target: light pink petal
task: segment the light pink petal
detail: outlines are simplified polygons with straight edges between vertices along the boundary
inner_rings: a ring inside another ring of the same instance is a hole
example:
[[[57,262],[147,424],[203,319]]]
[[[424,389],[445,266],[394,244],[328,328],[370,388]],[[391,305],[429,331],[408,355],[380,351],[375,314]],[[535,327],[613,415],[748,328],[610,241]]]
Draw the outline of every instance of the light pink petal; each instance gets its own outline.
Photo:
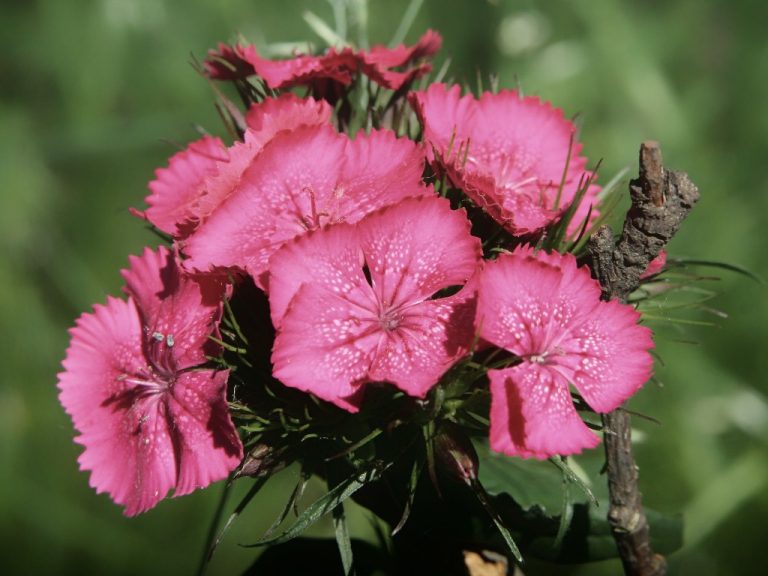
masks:
[[[107,492],[117,504],[124,505],[126,515],[135,515],[153,507],[174,486],[176,479],[175,461],[163,405],[157,395],[141,395],[142,388],[131,382],[134,375],[151,371],[142,355],[142,332],[138,313],[132,300],[125,302],[110,298],[105,306],[95,306],[93,314],[83,314],[71,332],[72,340],[63,364],[65,371],[59,374],[60,400],[80,434],[75,440],[86,448],[79,460],[82,470],[91,470],[90,485],[100,492]]]
[[[135,299],[143,323],[146,351],[152,360],[167,353],[165,349],[170,348],[175,362],[169,369],[176,370],[204,363],[207,355],[214,354],[217,348],[208,337],[215,332],[222,313],[223,299],[226,287],[220,278],[212,276],[193,278],[183,273],[174,256],[167,248],[161,247],[156,251],[147,248],[142,255],[129,257],[130,268],[121,272],[126,282],[125,291]]]
[[[588,317],[572,328],[569,334],[559,345],[564,354],[554,360],[584,398],[591,408],[598,412],[608,412],[615,409],[636,392],[651,377],[653,360],[648,351],[653,348],[652,334],[649,328],[637,324],[640,314],[630,306],[614,301],[601,303]]]
[[[216,173],[218,163],[227,161],[228,155],[223,143],[219,138],[204,136],[170,158],[168,167],[155,170],[156,178],[148,184],[151,193],[146,199],[148,207],[143,216],[159,229],[176,237],[183,237],[190,233],[197,224],[197,203],[204,192],[205,178]]]
[[[291,242],[273,257],[269,285],[272,313],[279,331],[273,351],[274,375],[287,385],[309,391],[346,409],[355,410],[361,384],[373,381],[387,381],[415,396],[423,396],[458,358],[465,354],[473,338],[474,285],[450,298],[428,299],[444,288],[464,285],[475,270],[481,257],[479,241],[471,236],[464,211],[452,211],[447,200],[427,197],[407,200],[366,217],[356,225],[335,225]]]
[[[481,258],[482,253],[480,240],[470,234],[471,225],[464,210],[451,210],[449,201],[432,196],[409,199],[371,215],[358,225],[365,262],[369,269],[373,287],[383,305],[394,307],[425,300],[447,286],[464,285],[474,273]]]
[[[581,144],[574,141],[569,160],[569,143],[576,132],[574,125],[563,117],[562,111],[534,97],[521,98],[516,92],[505,90],[496,94],[484,93],[478,101],[471,94],[461,97],[459,88],[433,84],[427,91],[411,94],[411,102],[424,125],[424,140],[436,151],[441,163],[457,186],[512,233],[528,233],[552,223],[573,200],[582,178],[590,175],[586,167],[586,159],[580,156]],[[587,201],[580,209],[576,219],[583,220],[599,189],[594,185],[587,193]],[[566,162],[568,167],[561,195],[557,197]],[[578,232],[579,222],[573,222],[568,233]]]
[[[188,268],[203,271],[215,268],[247,269],[261,288],[265,286],[269,257],[288,240],[307,231],[340,222],[355,222],[373,210],[411,196],[423,195],[428,191],[421,182],[423,158],[416,146],[407,139],[398,139],[390,132],[376,131],[367,136],[360,135],[353,141],[334,131],[328,124],[278,133],[243,174],[239,185],[229,198],[189,239],[184,250],[189,257],[185,264]]]
[[[666,264],[667,258],[667,254],[666,250],[661,250],[657,256],[648,265],[645,271],[641,274],[640,279],[644,279],[652,277],[661,272],[664,268]]]
[[[580,453],[584,448],[594,448],[600,440],[583,422],[574,409],[566,380],[555,372],[538,364],[524,362],[516,367],[488,371],[492,396],[490,416],[490,446],[494,450],[508,455],[544,459],[558,454],[563,455]]]
[[[186,372],[179,375],[168,398],[168,414],[174,426],[172,433],[178,461],[178,476],[174,496],[184,495],[224,478],[239,465],[243,455],[243,448],[229,414],[226,396],[227,371],[200,370]]]
[[[496,261],[487,262],[479,278],[478,291],[477,323],[481,337],[522,357],[542,354],[566,335],[575,321],[589,314],[598,304],[601,289],[586,271],[578,271],[572,256],[548,255],[541,250],[535,257],[531,250],[525,249],[510,255],[502,255]],[[553,264],[562,259],[571,264],[567,275]]]
[[[423,75],[431,70],[431,66],[427,64],[416,64],[419,60],[430,57],[439,51],[442,44],[442,38],[438,33],[429,29],[414,46],[407,47],[401,44],[392,49],[385,46],[374,46],[368,51],[361,51],[358,55],[364,73],[377,83],[386,88],[393,90],[398,90],[405,84]],[[399,70],[394,70],[397,68],[406,68]]]
[[[264,79],[268,86],[273,89],[289,88],[294,86],[305,85],[317,80],[332,80],[344,85],[351,84],[352,76],[356,69],[356,63],[354,55],[350,49],[339,51],[332,49],[326,54],[319,56],[299,54],[290,59],[280,60],[271,60],[262,58],[251,44],[243,49],[242,53],[244,58],[254,69],[257,75]]]
[[[310,97],[300,98],[291,93],[286,93],[274,98],[266,98],[262,102],[253,104],[246,115],[246,122],[249,130],[253,131],[254,136],[258,138],[260,147],[264,145],[278,132],[282,130],[292,130],[302,126],[320,125],[329,122],[332,111],[331,106],[323,100],[316,100]]]
[[[457,361],[468,352],[474,336],[473,318],[475,311],[475,294],[473,289],[465,289],[451,297],[426,301],[405,310],[396,320],[398,328],[385,332],[380,342],[369,373],[370,380],[390,382],[413,397],[423,397]]]
[[[198,223],[206,220],[232,193],[240,184],[243,173],[251,164],[267,143],[279,132],[294,130],[303,126],[313,126],[329,123],[331,107],[324,101],[317,101],[311,98],[299,98],[292,94],[288,93],[275,98],[267,98],[261,102],[251,106],[246,117],[247,128],[243,142],[236,142],[228,151],[228,159],[218,163],[214,172],[205,178],[203,192],[195,207],[195,216]]]
[[[240,45],[230,46],[220,42],[217,49],[208,50],[208,54],[203,63],[206,75],[217,80],[231,80],[244,78],[255,74],[253,67],[244,57],[245,47]]]
[[[345,224],[338,224],[320,231],[309,232],[287,243],[273,255],[270,261],[270,271],[268,287],[271,316],[273,324],[278,329],[291,301],[303,284],[312,283],[320,285],[343,298],[349,297],[367,283],[362,271],[363,257],[359,243],[357,227]],[[366,301],[370,301],[370,296],[366,296]]]
[[[274,365],[273,375],[287,385],[309,392],[350,412],[358,411],[356,396],[362,384],[367,380],[367,374],[380,339],[378,318],[366,303],[365,287],[358,282],[355,290],[343,295],[329,290],[324,286],[304,285],[295,296],[288,312],[283,318],[281,330],[278,334],[273,348],[272,361]]]

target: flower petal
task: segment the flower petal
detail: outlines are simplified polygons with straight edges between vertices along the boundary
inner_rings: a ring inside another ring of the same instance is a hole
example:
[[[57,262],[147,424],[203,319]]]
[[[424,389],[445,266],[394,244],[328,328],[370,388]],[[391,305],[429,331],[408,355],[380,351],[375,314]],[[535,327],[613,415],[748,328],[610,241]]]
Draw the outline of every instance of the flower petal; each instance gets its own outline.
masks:
[[[171,157],[166,168],[155,170],[156,178],[149,183],[150,195],[146,197],[148,208],[142,215],[159,229],[175,237],[183,237],[189,234],[197,224],[198,219],[197,202],[204,192],[206,178],[217,173],[217,164],[228,161],[228,153],[223,143],[219,138],[206,136],[189,144],[187,148]]]
[[[374,46],[368,51],[360,51],[358,55],[362,69],[366,75],[379,85],[392,90],[396,90],[431,70],[431,65],[415,63],[420,60],[432,56],[438,52],[442,44],[442,38],[438,33],[428,29],[415,45],[408,47],[401,44],[393,48],[389,48],[385,46]],[[395,68],[406,68],[403,70],[395,70]]]
[[[380,341],[369,374],[371,380],[389,382],[412,396],[423,398],[456,361],[467,354],[474,335],[473,319],[475,311],[475,293],[473,288],[466,288],[452,297],[424,302],[407,310],[401,318],[397,329],[387,333]]]
[[[222,301],[226,287],[221,279],[212,276],[193,278],[182,272],[173,254],[166,247],[161,247],[156,251],[147,248],[142,255],[129,257],[130,268],[121,272],[126,282],[125,291],[135,299],[143,323],[145,343],[151,340],[163,340],[168,347],[173,347],[176,364],[173,368],[178,370],[204,363],[208,355],[215,354],[217,347],[208,337],[215,331],[222,312]]]
[[[600,440],[583,422],[574,409],[567,383],[560,375],[546,367],[527,362],[502,370],[488,370],[492,399],[490,417],[490,446],[494,450],[508,455],[544,459],[558,454],[563,455],[580,453],[584,448],[594,448]]]
[[[348,48],[338,51],[332,48],[326,54],[318,56],[299,54],[289,59],[279,60],[270,60],[261,57],[253,46],[249,45],[242,50],[243,57],[254,69],[257,75],[264,79],[268,86],[272,89],[288,88],[301,85],[306,85],[319,80],[330,80],[345,85],[350,84],[357,65],[352,51]]]
[[[91,471],[90,483],[99,493],[107,491],[115,502],[125,506],[125,514],[131,516],[153,507],[174,486],[176,479],[175,460],[163,406],[156,395],[142,396],[139,388],[126,377],[148,369],[142,353],[142,333],[138,313],[132,300],[126,302],[109,297],[106,306],[95,305],[93,314],[83,314],[71,331],[72,339],[63,364],[65,371],[59,375],[60,400],[80,434],[75,440],[86,448],[79,458],[81,469]]]
[[[394,206],[371,215],[359,227],[365,262],[369,269],[373,288],[383,305],[393,307],[425,300],[440,290],[451,286],[464,285],[474,273],[482,255],[480,240],[470,234],[471,225],[464,210],[451,210],[449,201],[431,196],[405,200]]]
[[[502,255],[496,260],[487,263],[479,279],[477,321],[481,336],[493,344],[506,349],[521,357],[544,354],[551,351],[579,319],[588,316],[599,303],[600,288],[585,269],[577,270],[573,256],[549,255],[541,251],[534,256],[532,250],[524,249],[512,254]],[[561,260],[564,264],[562,269],[553,264]]]
[[[274,366],[273,375],[287,385],[309,392],[350,412],[358,411],[358,402],[355,398],[361,384],[366,381],[371,362],[380,338],[377,319],[372,311],[356,302],[365,299],[365,293],[357,289],[345,295],[330,291],[324,286],[303,285],[292,301],[289,311],[282,319],[282,325],[274,344],[272,358]]]
[[[178,461],[178,478],[173,496],[180,496],[224,478],[238,466],[243,456],[243,448],[229,414],[226,398],[226,387],[229,371],[198,370],[185,372],[179,375],[168,398],[168,416],[173,425],[173,439]]]
[[[587,176],[586,159],[580,156],[581,144],[575,141],[569,153],[569,147],[576,130],[573,124],[564,118],[562,111],[534,97],[520,97],[515,91],[503,90],[496,94],[484,93],[478,101],[471,94],[461,97],[459,86],[449,88],[441,84],[432,84],[427,91],[412,93],[411,102],[424,125],[424,140],[437,151],[439,162],[457,186],[463,189],[467,195],[513,234],[532,233],[553,222],[573,200],[583,177]],[[591,185],[568,232],[577,231],[599,191],[599,186]],[[568,167],[560,198],[556,198],[567,162]]]
[[[335,225],[290,242],[273,257],[269,284],[271,309],[279,332],[273,350],[274,375],[287,385],[309,391],[348,410],[355,411],[362,383],[386,380],[412,395],[423,396],[452,364],[467,351],[473,337],[474,285],[451,297],[429,300],[438,290],[464,284],[474,271],[481,257],[479,240],[471,236],[464,211],[451,211],[449,201],[433,197],[408,199],[372,214],[353,225]]]
[[[420,183],[424,157],[410,140],[396,138],[391,132],[376,131],[367,136],[359,136],[353,141],[333,130],[330,126],[322,125],[278,133],[243,174],[239,185],[226,202],[189,238],[184,251],[189,257],[185,264],[188,268],[203,271],[215,268],[235,268],[247,270],[261,288],[265,288],[269,257],[286,241],[309,230],[340,222],[355,222],[373,210],[406,197],[423,195],[427,189]]]
[[[600,303],[590,316],[572,329],[568,338],[560,344],[564,355],[556,361],[564,368],[563,372],[595,411],[604,413],[615,409],[636,392],[651,377],[653,360],[648,351],[654,347],[650,329],[637,324],[640,314],[630,306],[614,301]]]

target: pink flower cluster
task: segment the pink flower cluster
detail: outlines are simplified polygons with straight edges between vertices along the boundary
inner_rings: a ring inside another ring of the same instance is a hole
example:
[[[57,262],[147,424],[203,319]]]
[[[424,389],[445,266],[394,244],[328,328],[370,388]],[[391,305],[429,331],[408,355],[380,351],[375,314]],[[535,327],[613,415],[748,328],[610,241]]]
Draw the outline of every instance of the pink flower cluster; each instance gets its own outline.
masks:
[[[285,61],[265,61],[252,46],[221,46],[205,63],[213,78],[229,79],[258,74],[272,90],[308,85],[317,99],[286,92],[251,105],[243,139],[230,145],[207,135],[172,157],[151,182],[146,211],[136,213],[173,238],[173,249],[146,250],[125,272],[127,300],[111,299],[78,319],[59,379],[60,399],[80,434],[82,469],[91,471],[91,486],[107,493],[131,515],[150,509],[172,489],[178,496],[226,477],[242,460],[243,448],[226,406],[228,371],[212,367],[223,303],[238,288],[224,279],[249,276],[268,295],[275,338],[272,349],[273,376],[284,385],[311,393],[351,413],[362,408],[368,386],[386,382],[413,397],[424,398],[450,368],[480,347],[497,346],[514,359],[506,368],[490,369],[490,447],[508,455],[539,458],[579,452],[599,442],[578,415],[571,399],[571,385],[595,412],[613,411],[650,378],[652,339],[632,306],[600,300],[600,287],[572,255],[533,249],[525,243],[544,236],[586,186],[571,226],[577,231],[597,213],[596,192],[572,124],[548,103],[510,91],[461,96],[460,87],[437,84],[405,94],[423,130],[420,142],[381,128],[350,135],[335,130],[331,103],[340,93],[318,87],[351,84],[359,72],[395,93],[431,69],[426,59],[439,49],[441,38],[429,30],[414,47],[332,50],[322,56],[300,55]],[[466,210],[457,208],[422,177],[427,169],[445,178],[451,187],[489,215],[509,239],[508,250],[493,260],[487,257]]]

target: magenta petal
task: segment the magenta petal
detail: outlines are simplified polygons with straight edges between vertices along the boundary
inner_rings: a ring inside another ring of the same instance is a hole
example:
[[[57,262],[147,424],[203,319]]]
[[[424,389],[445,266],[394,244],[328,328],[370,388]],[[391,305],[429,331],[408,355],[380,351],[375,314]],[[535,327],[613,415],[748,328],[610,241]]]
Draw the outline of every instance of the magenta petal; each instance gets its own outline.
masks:
[[[417,64],[418,61],[432,56],[439,51],[442,44],[442,38],[438,33],[428,29],[415,45],[408,47],[401,44],[393,48],[389,48],[385,46],[374,46],[368,51],[361,51],[358,55],[363,72],[379,85],[392,90],[398,90],[405,84],[423,75],[431,70],[431,64]]]
[[[566,380],[546,367],[526,362],[517,366],[501,370],[489,370],[492,399],[490,417],[490,446],[494,450],[508,455],[544,459],[558,454],[565,455],[580,453],[584,448],[592,448],[599,444],[599,439],[581,420],[574,409]]]
[[[289,312],[283,317],[281,330],[278,334],[273,348],[272,361],[274,365],[273,375],[287,385],[312,393],[351,412],[355,412],[359,409],[351,398],[355,396],[366,377],[380,338],[377,317],[366,305],[364,289],[357,288],[343,295],[328,290],[324,287],[304,285],[292,301]]]
[[[352,50],[347,48],[340,51],[331,48],[326,54],[320,56],[300,54],[288,59],[280,60],[270,60],[261,57],[252,45],[242,48],[243,57],[254,69],[257,75],[263,78],[269,87],[273,89],[289,88],[295,86],[310,84],[315,81],[326,80],[331,80],[343,85],[351,84],[353,74],[356,69],[356,63]]]
[[[221,279],[212,276],[193,278],[183,273],[174,256],[167,248],[161,247],[156,251],[147,248],[142,255],[129,257],[130,268],[121,272],[126,282],[125,291],[135,299],[145,327],[145,338],[158,341],[173,349],[173,355],[177,364],[172,368],[180,369],[204,363],[207,355],[216,352],[216,346],[209,339],[221,317],[225,286]]]
[[[608,412],[615,409],[636,392],[651,377],[653,360],[648,351],[654,347],[650,329],[636,324],[641,315],[631,307],[615,301],[602,303],[594,310],[588,318],[572,329],[568,339],[562,342],[563,355],[557,362],[563,367],[563,371],[591,408],[598,412]]]
[[[186,372],[178,376],[168,400],[168,417],[174,424],[173,437],[178,463],[178,475],[174,495],[181,496],[226,477],[242,460],[243,448],[230,417],[226,397],[226,387],[229,371],[198,370]]]
[[[426,301],[403,312],[397,330],[386,333],[380,341],[369,374],[370,380],[390,382],[410,395],[423,398],[456,361],[467,354],[474,335],[473,318],[475,311],[474,289],[464,290],[452,297]]]
[[[278,332],[273,351],[274,375],[287,385],[308,391],[354,412],[362,383],[386,380],[412,395],[423,396],[452,364],[466,353],[473,338],[474,285],[467,287],[452,297],[431,300],[439,290],[464,285],[474,272],[481,256],[479,240],[471,236],[464,211],[451,211],[449,201],[435,197],[411,198],[367,216],[355,226],[338,225],[322,229],[289,243],[273,257],[269,284],[272,313]]]
[[[575,126],[563,117],[562,111],[533,97],[521,97],[514,91],[501,91],[495,94],[485,93],[478,100],[471,95],[461,96],[459,87],[433,84],[426,91],[412,93],[411,102],[424,126],[424,140],[437,152],[435,160],[467,195],[513,234],[532,233],[555,221],[574,199],[582,179],[591,176],[586,169],[586,159],[580,156],[581,144],[574,141],[569,160],[569,144],[575,133]],[[577,232],[599,192],[599,186],[591,185],[569,228],[571,234]],[[558,191],[565,170],[565,178],[559,200]],[[593,211],[591,219],[598,213]]]
[[[189,257],[185,264],[186,268],[205,271],[215,268],[235,268],[247,270],[260,287],[265,288],[269,257],[287,241],[308,231],[339,222],[355,222],[373,210],[408,197],[424,195],[427,190],[421,183],[423,156],[414,143],[406,139],[398,139],[390,132],[376,131],[367,136],[360,135],[353,141],[324,125],[278,133],[243,174],[239,185],[229,198],[189,239],[184,250]]]
[[[540,251],[534,258],[531,251],[523,250],[510,255],[502,255],[496,261],[488,262],[479,278],[477,320],[481,337],[522,357],[545,353],[570,331],[573,322],[590,313],[599,304],[600,288],[585,269],[577,270],[575,260],[572,256],[550,255]],[[569,264],[567,273],[548,262],[561,258]]]
[[[659,253],[648,265],[645,271],[641,274],[640,278],[641,280],[646,279],[652,277],[656,275],[662,271],[666,265],[667,259],[667,251],[662,249]]]
[[[63,364],[65,371],[59,374],[60,400],[80,434],[75,440],[86,448],[79,460],[82,470],[91,470],[90,485],[100,492],[108,492],[115,502],[126,507],[125,513],[130,516],[149,509],[165,496],[176,480],[175,463],[162,404],[158,402],[158,396],[136,397],[135,386],[128,381],[129,375],[147,371],[147,366],[142,354],[142,334],[139,317],[133,301],[124,302],[110,297],[106,306],[95,306],[93,314],[83,314],[71,332],[72,340]]]
[[[204,136],[170,158],[168,167],[156,170],[156,177],[149,185],[151,193],[146,199],[148,206],[144,216],[159,229],[176,237],[183,237],[190,233],[197,224],[198,215],[196,207],[200,197],[204,192],[205,179],[216,172],[218,163],[227,161],[228,155],[223,143],[219,138]]]
[[[447,201],[433,197],[425,197],[403,201],[395,207],[373,214],[360,224],[361,245],[370,274],[373,287],[381,302],[387,306],[396,307],[408,302],[424,301],[442,288],[464,285],[475,271],[481,256],[481,245],[479,239],[470,234],[470,223],[464,210],[453,211]]]
[[[270,311],[273,324],[278,330],[289,304],[304,283],[316,283],[324,286],[330,291],[340,296],[353,298],[352,292],[358,291],[365,282],[365,278],[362,272],[362,251],[359,244],[357,227],[345,224],[339,224],[321,231],[310,232],[287,243],[273,255],[270,261],[269,292]]]

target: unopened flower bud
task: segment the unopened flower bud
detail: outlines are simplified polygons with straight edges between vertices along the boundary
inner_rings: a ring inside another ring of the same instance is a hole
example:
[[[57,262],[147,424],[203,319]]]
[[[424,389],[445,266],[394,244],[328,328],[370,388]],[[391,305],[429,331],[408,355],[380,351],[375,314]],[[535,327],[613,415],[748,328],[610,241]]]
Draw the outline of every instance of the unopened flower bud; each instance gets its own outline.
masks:
[[[286,462],[282,457],[285,449],[277,449],[264,443],[259,443],[252,448],[245,457],[240,467],[235,474],[235,478],[244,476],[257,477],[264,477],[275,473],[285,467]]]
[[[465,484],[470,484],[477,479],[479,467],[479,460],[473,444],[460,426],[450,422],[443,422],[440,427],[434,441],[435,455],[441,467],[449,476]]]

